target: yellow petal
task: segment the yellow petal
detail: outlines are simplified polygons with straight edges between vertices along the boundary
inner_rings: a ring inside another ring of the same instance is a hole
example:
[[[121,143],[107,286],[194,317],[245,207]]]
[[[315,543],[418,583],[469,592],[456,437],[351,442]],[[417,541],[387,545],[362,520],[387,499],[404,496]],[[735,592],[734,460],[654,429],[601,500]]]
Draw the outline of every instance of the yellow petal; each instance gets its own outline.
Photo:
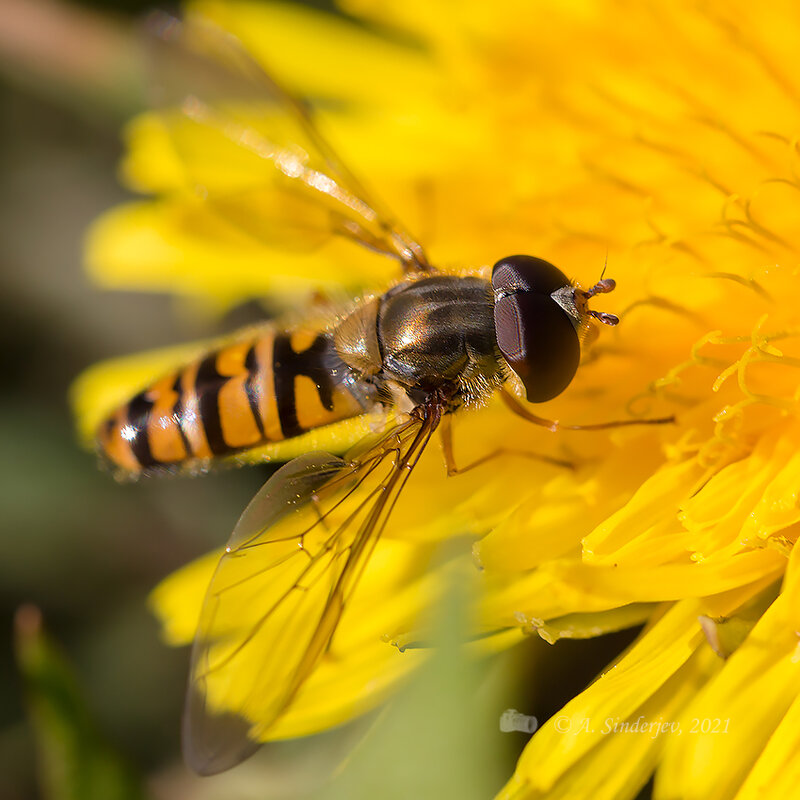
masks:
[[[599,466],[594,468],[584,443],[582,455],[589,459],[585,478],[582,472],[561,474],[546,482],[534,482],[535,489],[526,496],[516,509],[475,546],[475,556],[486,570],[519,572],[536,566],[545,560],[558,558],[579,547],[583,536],[584,558],[603,562],[590,548],[599,547],[600,531],[607,530],[618,517],[637,518],[636,504],[641,503],[638,493],[632,500],[631,495],[663,460],[657,433],[645,430],[622,441]],[[520,442],[523,431],[512,431],[509,441]],[[538,441],[530,445],[532,453],[542,446]],[[616,515],[612,513],[627,501],[625,508]],[[652,507],[648,512],[655,518],[659,513]],[[674,481],[674,473],[670,473],[665,482]],[[602,527],[590,533],[602,521]],[[530,431],[531,440],[538,438]],[[559,531],[559,536],[553,536],[553,531]],[[505,493],[510,499],[515,494]]]
[[[493,579],[486,603],[486,616],[503,624],[514,624],[515,620],[527,624],[571,614],[602,611],[632,603],[648,603],[710,595],[750,586],[755,589],[778,579],[785,566],[785,557],[776,551],[754,551],[715,563],[711,562],[650,568],[597,567],[566,559],[546,563],[529,574]]]
[[[544,621],[526,621],[539,636],[550,644],[554,644],[561,639],[579,639],[596,637],[608,633],[623,630],[643,624],[654,614],[655,606],[648,604],[632,604],[614,608],[604,612],[584,614],[571,614]]]
[[[638,565],[642,563],[643,554],[638,548],[626,556],[625,548],[633,542],[644,541],[644,550],[653,549],[651,540],[655,537],[664,538],[662,528],[666,526],[674,533],[679,531],[678,521],[664,511],[676,510],[683,499],[702,478],[705,470],[693,460],[682,463],[666,466],[645,481],[630,501],[619,511],[611,516],[584,539],[584,553],[587,563],[601,565],[634,563]],[[677,542],[672,548],[672,559],[684,550]],[[662,554],[659,564],[665,560]]]
[[[194,638],[207,589],[223,551],[219,549],[189,563],[166,578],[151,593],[148,600],[149,606],[161,623],[163,636],[168,643],[174,646],[190,644]]]
[[[233,225],[199,200],[183,200],[130,204],[109,212],[93,224],[87,240],[87,266],[96,281],[105,287],[166,291],[213,299],[221,309],[246,299],[273,294],[297,298],[306,295],[314,288],[334,287],[341,291],[342,278],[352,287],[385,280],[390,268],[386,261],[342,239],[334,239],[309,252],[295,252],[269,244],[269,237],[249,234],[247,226]],[[255,231],[260,231],[259,222],[254,222]]]
[[[411,650],[402,653],[390,643],[396,631],[407,629],[440,590],[443,574],[424,575],[420,571],[428,559],[419,545],[383,540],[376,549],[342,619],[331,647],[318,668],[303,686],[288,710],[275,726],[261,733],[265,739],[285,738],[303,735],[343,722],[381,702],[393,686],[418,664],[425,652]],[[162,624],[165,638],[172,644],[185,644],[193,639],[206,591],[221,553],[212,553],[193,562],[167,578],[151,594],[150,605]],[[258,710],[248,703],[247,710],[256,732],[259,718]],[[243,706],[229,698],[227,707],[242,712]],[[257,661],[239,668],[259,669]],[[246,620],[248,608],[240,612]]]
[[[754,800],[767,797],[790,797],[796,792],[800,776],[800,760],[796,757],[800,745],[800,698],[796,695],[784,716],[769,739],[766,746],[746,778],[741,788],[735,795],[736,800]]]
[[[347,101],[380,105],[387,100],[387,86],[407,94],[427,88],[438,75],[423,51],[377,35],[343,18],[294,4],[249,2],[220,2],[213,0],[196,0],[187,7],[234,33],[257,59],[302,97],[336,97]]]
[[[611,667],[580,695],[571,701],[536,733],[520,758],[515,775],[499,797],[504,798],[534,796],[549,792],[568,771],[572,769],[594,749],[608,740],[608,720],[628,720],[686,664],[703,640],[702,633],[696,621],[699,608],[697,601],[685,601],[665,610],[663,616]]]
[[[733,797],[760,755],[769,739],[800,691],[800,661],[797,657],[797,634],[786,626],[786,597],[780,596],[767,611],[745,641],[727,661],[719,672],[687,708],[681,720],[688,735],[669,741],[657,779],[655,798],[707,798],[711,800]]]
[[[599,727],[603,738],[580,762],[575,768],[566,771],[553,786],[542,793],[538,786],[532,786],[517,774],[499,797],[520,800],[545,797],[549,800],[579,798],[618,800],[636,797],[660,758],[667,740],[683,733],[678,720],[683,709],[713,669],[712,653],[700,649],[635,711],[626,718],[614,716],[585,724]],[[568,729],[556,715],[556,727],[564,727],[560,734],[565,738],[585,735],[580,726],[576,730]]]

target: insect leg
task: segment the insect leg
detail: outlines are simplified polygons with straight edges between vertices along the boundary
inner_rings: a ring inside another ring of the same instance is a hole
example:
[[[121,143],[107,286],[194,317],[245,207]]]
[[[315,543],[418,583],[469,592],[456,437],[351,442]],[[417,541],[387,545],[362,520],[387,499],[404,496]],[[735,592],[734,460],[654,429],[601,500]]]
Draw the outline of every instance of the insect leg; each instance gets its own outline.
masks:
[[[658,418],[642,419],[620,420],[583,425],[565,425],[556,420],[552,420],[538,416],[529,411],[514,395],[505,388],[500,388],[501,397],[510,410],[517,415],[528,421],[541,426],[552,432],[559,430],[580,430],[584,431],[597,430],[602,430],[635,425],[647,425],[668,424],[676,422],[674,415]]]
[[[454,456],[451,417],[448,415],[443,418],[440,429],[441,443],[448,477],[468,471],[501,456],[515,456],[527,458],[550,464],[554,466],[570,469],[574,469],[575,465],[569,461],[563,460],[521,449],[501,447],[494,449],[487,454],[464,466],[458,468]]]

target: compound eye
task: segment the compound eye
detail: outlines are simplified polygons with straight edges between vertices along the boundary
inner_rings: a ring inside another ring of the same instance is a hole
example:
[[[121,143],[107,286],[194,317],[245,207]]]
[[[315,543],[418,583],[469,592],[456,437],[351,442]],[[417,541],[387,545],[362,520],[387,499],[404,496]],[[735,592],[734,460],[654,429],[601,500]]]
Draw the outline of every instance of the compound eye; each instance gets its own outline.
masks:
[[[523,291],[545,295],[549,295],[559,289],[569,286],[570,282],[566,275],[551,263],[536,257],[524,255],[517,255],[503,258],[494,265],[492,273],[492,284],[494,291],[502,295]]]
[[[557,396],[569,385],[577,370],[580,359],[580,342],[575,326],[565,310],[551,296],[552,292],[570,285],[565,275],[550,263],[530,256],[515,256],[498,262],[493,271],[492,284],[497,294],[494,310],[496,335],[499,348],[509,365],[519,377],[524,385],[529,402],[544,402]]]

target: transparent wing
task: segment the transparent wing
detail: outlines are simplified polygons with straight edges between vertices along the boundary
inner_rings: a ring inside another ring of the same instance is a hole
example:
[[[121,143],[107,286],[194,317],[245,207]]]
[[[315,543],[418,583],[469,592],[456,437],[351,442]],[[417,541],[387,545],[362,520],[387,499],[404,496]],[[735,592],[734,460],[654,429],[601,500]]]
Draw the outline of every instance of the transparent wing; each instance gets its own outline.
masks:
[[[230,34],[204,18],[190,14],[182,21],[160,13],[150,21],[150,46],[164,125],[189,180],[194,183],[207,208],[251,237],[261,238],[273,245],[308,248],[319,245],[334,234],[347,236],[370,248],[399,259],[407,271],[431,269],[421,246],[384,210],[379,207],[315,128],[309,108],[278,85]],[[213,158],[226,158],[229,164],[213,164]]]
[[[297,458],[277,471],[254,497],[237,524],[208,589],[194,644],[183,731],[184,754],[188,764],[200,774],[213,774],[234,766],[255,751],[268,728],[282,713],[327,650],[347,602],[406,481],[437,424],[439,415],[415,415],[379,435],[368,437],[343,459],[324,453],[312,453]]]

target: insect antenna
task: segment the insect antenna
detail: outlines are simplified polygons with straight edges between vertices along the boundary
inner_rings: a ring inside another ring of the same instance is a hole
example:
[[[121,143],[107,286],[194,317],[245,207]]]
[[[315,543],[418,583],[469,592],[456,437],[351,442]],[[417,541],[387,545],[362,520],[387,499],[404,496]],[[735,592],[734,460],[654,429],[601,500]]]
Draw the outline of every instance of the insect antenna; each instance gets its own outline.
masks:
[[[609,249],[607,245],[606,251],[603,269],[601,273],[600,280],[601,281],[602,281],[606,272],[608,263],[608,257]]]

